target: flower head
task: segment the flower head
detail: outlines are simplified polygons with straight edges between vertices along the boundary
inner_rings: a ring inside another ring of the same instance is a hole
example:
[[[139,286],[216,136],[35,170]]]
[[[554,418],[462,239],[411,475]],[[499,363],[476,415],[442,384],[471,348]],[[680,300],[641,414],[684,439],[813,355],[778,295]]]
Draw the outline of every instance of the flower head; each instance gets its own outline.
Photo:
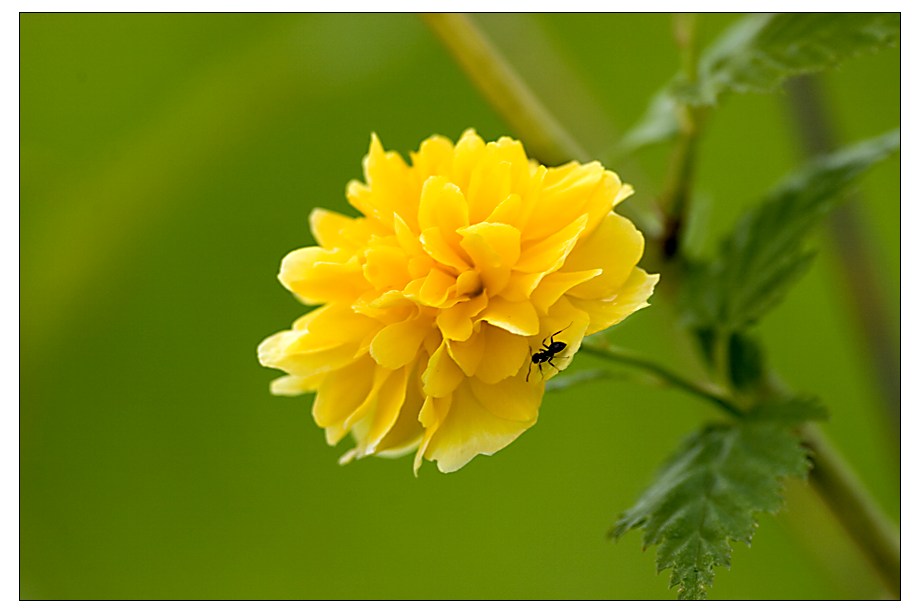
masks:
[[[424,141],[408,165],[398,154],[385,151],[375,134],[364,162],[365,183],[350,182],[346,198],[363,216],[353,218],[317,208],[310,214],[311,231],[319,245],[295,250],[282,259],[279,281],[304,303],[319,306],[258,346],[260,363],[289,373],[271,383],[274,394],[291,395],[314,391],[313,417],[333,446],[350,433],[357,444],[342,460],[370,455],[397,456],[416,450],[415,471],[425,458],[436,461],[441,472],[456,471],[478,454],[490,455],[508,445],[536,421],[546,381],[567,366],[585,336],[606,329],[646,305],[658,277],[637,268],[645,240],[630,221],[612,211],[633,189],[596,162],[547,168],[528,159],[520,142],[504,137],[488,144],[470,129],[455,144],[437,135]]]

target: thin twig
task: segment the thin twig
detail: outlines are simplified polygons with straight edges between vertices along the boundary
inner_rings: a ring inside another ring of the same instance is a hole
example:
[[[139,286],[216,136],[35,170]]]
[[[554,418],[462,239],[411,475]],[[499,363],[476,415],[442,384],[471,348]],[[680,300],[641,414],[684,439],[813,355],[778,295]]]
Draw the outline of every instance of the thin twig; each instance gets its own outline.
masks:
[[[645,358],[611,347],[602,347],[587,343],[582,345],[581,351],[621,364],[641,369],[674,386],[714,404],[734,417],[742,417],[745,413],[723,394],[713,387],[695,382]]]

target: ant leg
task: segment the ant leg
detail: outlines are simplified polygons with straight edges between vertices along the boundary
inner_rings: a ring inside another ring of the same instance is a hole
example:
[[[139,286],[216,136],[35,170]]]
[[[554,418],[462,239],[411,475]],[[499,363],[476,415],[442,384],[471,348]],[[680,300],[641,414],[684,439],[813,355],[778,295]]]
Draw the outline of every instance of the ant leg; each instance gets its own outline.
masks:
[[[547,361],[549,365],[550,365],[558,372],[560,372],[560,370],[557,365],[554,364],[551,359]]]
[[[529,375],[530,377],[533,362],[531,357],[531,360],[528,366],[527,374],[525,378],[525,382],[529,382]],[[532,347],[529,346],[531,356],[532,358],[533,352]]]

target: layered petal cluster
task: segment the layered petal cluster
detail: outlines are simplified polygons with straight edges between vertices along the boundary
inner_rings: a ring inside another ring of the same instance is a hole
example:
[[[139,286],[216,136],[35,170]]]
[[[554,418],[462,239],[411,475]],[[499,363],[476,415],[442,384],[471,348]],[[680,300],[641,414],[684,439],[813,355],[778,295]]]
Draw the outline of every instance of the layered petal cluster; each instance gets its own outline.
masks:
[[[567,366],[585,336],[610,327],[646,305],[658,278],[637,267],[645,241],[630,221],[612,211],[633,189],[596,162],[548,168],[528,159],[520,142],[506,137],[488,144],[470,129],[455,143],[436,135],[424,141],[408,163],[396,153],[385,151],[375,134],[364,162],[365,183],[350,182],[346,198],[362,216],[354,218],[321,209],[313,210],[309,224],[318,245],[294,250],[283,259],[279,279],[303,303],[319,306],[261,344],[258,351],[261,364],[288,373],[271,384],[273,393],[287,395],[316,392],[312,415],[333,446],[350,433],[356,444],[342,461],[369,455],[396,456],[415,451],[415,471],[425,458],[436,462],[442,472],[456,471],[478,454],[490,455],[507,445],[536,422],[546,380]]]

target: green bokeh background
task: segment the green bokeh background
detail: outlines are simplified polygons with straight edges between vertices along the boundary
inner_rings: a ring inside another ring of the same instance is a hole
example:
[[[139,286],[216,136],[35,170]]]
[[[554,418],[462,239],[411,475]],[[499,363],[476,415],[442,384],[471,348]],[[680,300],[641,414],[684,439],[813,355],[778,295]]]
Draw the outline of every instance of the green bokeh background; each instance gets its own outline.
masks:
[[[611,599],[674,598],[636,534],[612,545],[604,536],[618,512],[629,506],[679,440],[713,411],[677,392],[626,381],[598,382],[546,397],[538,424],[495,457],[478,457],[457,474],[441,475],[429,464],[414,478],[410,460],[367,459],[342,468],[335,463],[347,445],[332,450],[311,420],[308,398],[272,398],[267,385],[276,374],[257,365],[255,346],[304,311],[274,278],[284,253],[312,242],[306,220],[314,205],[347,212],[343,186],[356,177],[373,130],[388,148],[406,153],[433,132],[456,138],[468,126],[490,139],[509,132],[505,124],[476,93],[425,26],[413,15],[83,15],[21,14],[21,292],[20,517],[21,597],[27,599],[462,599]],[[555,113],[597,154],[639,117],[649,96],[675,72],[678,61],[667,15],[489,15],[476,18]],[[774,365],[795,388],[819,394],[834,412],[825,429],[892,517],[899,516],[899,457],[886,426],[862,341],[839,287],[841,270],[831,251],[826,249],[785,303],[759,326]],[[752,547],[738,546],[731,570],[719,570],[712,598],[871,598],[883,595],[881,585],[806,484],[789,484],[787,509],[762,519]],[[714,115],[702,147],[698,193],[709,206],[698,244],[703,250],[775,181],[802,160],[785,95],[733,97]],[[847,62],[823,77],[831,120],[842,143],[873,136],[899,125],[900,62],[897,48]],[[875,168],[862,184],[860,218],[873,245],[891,325],[899,330],[899,158]],[[689,355],[656,302],[615,331],[614,342],[683,368]],[[668,151],[658,147],[629,162],[638,206],[660,188]],[[708,41],[735,17],[705,14],[700,24]],[[592,366],[582,355],[573,366]]]

